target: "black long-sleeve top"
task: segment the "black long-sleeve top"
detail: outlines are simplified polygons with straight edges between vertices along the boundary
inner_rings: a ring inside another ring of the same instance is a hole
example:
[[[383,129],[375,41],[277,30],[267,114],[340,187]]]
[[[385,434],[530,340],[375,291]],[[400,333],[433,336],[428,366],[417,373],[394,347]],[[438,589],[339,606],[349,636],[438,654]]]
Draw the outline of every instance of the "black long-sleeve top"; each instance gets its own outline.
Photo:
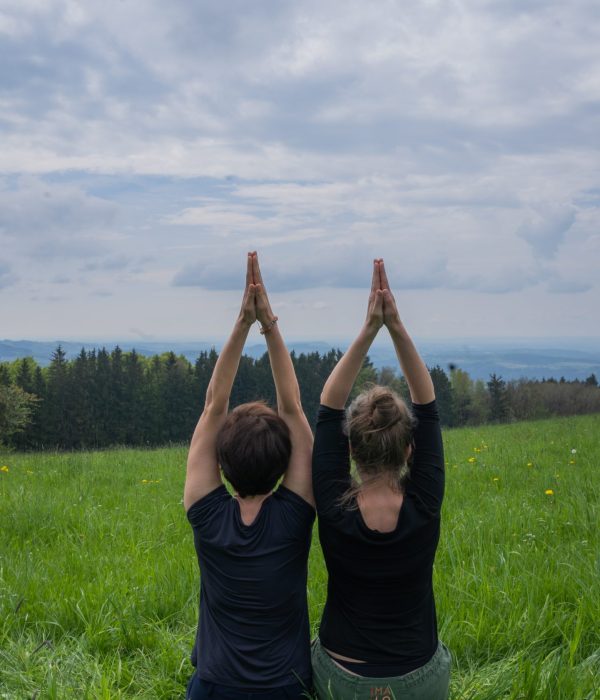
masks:
[[[320,639],[323,646],[336,653],[372,664],[393,666],[395,672],[408,672],[423,665],[433,656],[438,644],[436,613],[432,583],[433,564],[440,533],[440,515],[445,483],[443,447],[436,402],[412,406],[417,423],[415,430],[413,464],[395,530],[383,533],[367,527],[359,509],[340,504],[340,499],[351,485],[349,443],[345,430],[345,411],[321,406],[318,413],[313,456],[313,485],[319,522],[319,535],[329,576],[327,598],[320,628]]]

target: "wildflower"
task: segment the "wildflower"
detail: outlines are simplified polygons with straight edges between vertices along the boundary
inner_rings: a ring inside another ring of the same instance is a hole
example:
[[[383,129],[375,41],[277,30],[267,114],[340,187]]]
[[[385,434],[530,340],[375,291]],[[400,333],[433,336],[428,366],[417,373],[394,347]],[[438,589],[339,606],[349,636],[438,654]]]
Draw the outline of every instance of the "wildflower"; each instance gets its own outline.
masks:
[[[545,495],[552,496],[554,495],[554,491],[551,489],[546,489],[545,491]]]
[[[576,463],[574,459],[572,459],[569,461],[569,465],[570,464],[572,465]]]
[[[467,461],[472,464],[476,462],[476,458],[474,457],[469,457]]]
[[[10,472],[9,471],[9,467],[5,465],[1,467],[0,466],[0,471],[6,473]]]
[[[491,479],[495,482],[498,482],[499,481],[499,477],[494,477]]]
[[[573,454],[573,455],[577,453],[577,450],[574,448],[571,449],[571,454]]]
[[[143,479],[141,483],[146,484],[150,482],[146,479]]]
[[[527,467],[533,467],[533,463],[532,462],[528,462],[527,465]]]
[[[481,448],[477,447],[475,447],[474,450],[476,453],[480,453],[481,452]]]

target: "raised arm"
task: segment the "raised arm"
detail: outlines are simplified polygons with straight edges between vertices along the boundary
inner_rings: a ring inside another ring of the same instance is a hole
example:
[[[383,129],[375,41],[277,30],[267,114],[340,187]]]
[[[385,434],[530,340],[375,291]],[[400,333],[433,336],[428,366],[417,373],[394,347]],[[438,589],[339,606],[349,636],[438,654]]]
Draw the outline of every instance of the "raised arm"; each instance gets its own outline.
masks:
[[[383,294],[380,288],[379,260],[375,260],[373,264],[373,275],[366,320],[358,336],[337,364],[324,385],[321,395],[321,404],[336,409],[344,408],[363,363],[365,357],[371,345],[383,323]]]
[[[217,487],[222,483],[216,455],[216,437],[227,416],[229,398],[245,342],[250,328],[256,319],[255,302],[255,287],[252,281],[252,258],[249,253],[247,263],[246,285],[241,309],[231,334],[216,362],[206,394],[205,406],[195,429],[188,454],[186,477],[184,492],[184,506],[187,512],[191,505]]]
[[[272,311],[259,266],[257,253],[253,253],[253,279],[256,291],[256,313],[266,340],[272,372],[276,390],[278,413],[290,430],[292,449],[289,465],[282,482],[285,487],[295,492],[312,505],[314,505],[312,486],[311,464],[313,440],[312,433],[302,407],[299,387],[293,364],[278,327],[277,318]]]
[[[379,266],[381,286],[383,296],[383,321],[390,333],[401,368],[408,384],[412,401],[416,404],[427,404],[434,400],[435,396],[433,383],[429,372],[412,341],[401,320],[398,312],[394,297],[390,289],[383,260],[379,259]]]

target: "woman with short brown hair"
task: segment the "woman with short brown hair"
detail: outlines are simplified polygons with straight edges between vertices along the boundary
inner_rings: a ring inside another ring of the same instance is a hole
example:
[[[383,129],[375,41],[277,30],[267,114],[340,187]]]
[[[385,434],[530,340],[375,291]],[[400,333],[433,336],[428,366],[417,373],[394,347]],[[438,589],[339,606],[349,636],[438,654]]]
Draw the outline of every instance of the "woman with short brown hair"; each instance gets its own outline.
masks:
[[[242,308],[231,335],[220,353],[207,391],[205,405],[192,439],[187,462],[184,503],[192,529],[201,574],[199,623],[192,658],[196,670],[190,680],[187,697],[193,700],[213,699],[276,700],[303,698],[311,685],[308,608],[306,599],[307,563],[315,514],[311,483],[312,434],[303,411],[293,365],[270,306],[255,253],[249,253]],[[230,394],[249,329],[257,319],[266,340],[277,396],[277,412],[259,401],[239,406],[227,414]],[[236,493],[230,496],[221,479],[221,471]],[[281,485],[273,491],[282,476]]]

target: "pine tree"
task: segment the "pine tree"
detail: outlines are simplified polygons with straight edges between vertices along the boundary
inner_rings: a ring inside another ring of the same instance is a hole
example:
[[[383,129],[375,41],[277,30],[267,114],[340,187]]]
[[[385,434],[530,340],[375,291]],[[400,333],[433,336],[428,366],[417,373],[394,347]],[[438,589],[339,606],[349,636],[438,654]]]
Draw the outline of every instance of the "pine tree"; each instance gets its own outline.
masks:
[[[124,434],[123,443],[131,445],[143,444],[145,431],[144,388],[144,367],[135,349],[124,356],[123,404],[124,418]]]
[[[66,447],[68,445],[70,429],[69,421],[70,417],[68,413],[69,395],[70,390],[66,357],[61,345],[58,345],[57,349],[52,353],[50,365],[48,369],[48,375],[46,399],[42,407],[42,418],[48,446]]]
[[[83,347],[78,356],[70,363],[69,374],[70,391],[69,396],[69,412],[71,419],[70,447],[85,447],[94,445],[94,432],[92,419],[93,415],[93,397],[94,379],[93,370],[90,366],[90,358]]]
[[[114,437],[112,433],[113,415],[113,407],[111,386],[112,374],[109,354],[104,347],[95,355],[93,400],[94,412],[94,421],[93,426],[94,440],[95,446],[106,446],[114,443]]]
[[[12,382],[11,378],[11,374],[7,363],[0,363],[0,386],[10,386]]]
[[[434,387],[435,395],[440,417],[440,421],[442,425],[452,426],[456,424],[456,412],[453,388],[447,374],[438,364],[430,370],[430,373]]]
[[[490,398],[490,419],[494,422],[503,422],[508,420],[510,413],[507,398],[507,390],[505,381],[494,373],[490,375],[490,379],[487,383],[487,386]]]

